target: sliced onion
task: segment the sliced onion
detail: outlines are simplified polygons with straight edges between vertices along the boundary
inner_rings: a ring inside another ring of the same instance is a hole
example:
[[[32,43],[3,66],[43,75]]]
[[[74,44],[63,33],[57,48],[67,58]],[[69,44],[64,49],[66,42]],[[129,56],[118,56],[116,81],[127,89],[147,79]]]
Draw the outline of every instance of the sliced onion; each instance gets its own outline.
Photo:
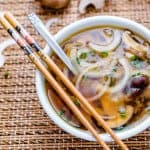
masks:
[[[95,78],[104,77],[105,75],[109,75],[111,71],[109,70],[112,70],[113,67],[116,66],[116,65],[118,61],[115,59],[113,59],[110,63],[108,59],[104,60],[102,60],[94,64],[89,66],[90,67],[92,67],[88,69],[90,70],[94,68],[95,65],[95,69],[97,67],[99,67],[99,70],[92,71],[94,70],[91,71],[88,71],[86,74],[87,77],[91,78]],[[100,66],[104,67],[106,69],[101,69]],[[101,65],[98,65],[99,64]]]
[[[118,92],[124,88],[129,78],[129,74],[130,75],[128,63],[125,58],[121,58],[120,60],[119,58],[119,63],[123,66],[125,73],[124,78],[116,85],[110,88],[110,92],[113,93],[114,93]]]
[[[87,67],[92,65],[98,62],[99,60],[100,62],[100,57],[96,55],[97,56],[90,56],[89,52],[90,54],[91,51],[87,48],[81,48],[77,50],[77,48],[76,47],[72,47],[71,51],[70,52],[70,57],[71,61],[76,62],[78,65],[78,68]],[[80,58],[80,56],[82,53],[86,53],[87,54],[87,58],[84,59]],[[81,62],[78,64],[77,59]]]
[[[104,83],[102,90],[101,88],[97,90],[99,90],[99,93],[96,95],[89,98],[88,99],[89,101],[93,101],[98,99],[99,98],[107,91],[109,83],[110,83],[110,79],[109,77],[106,83],[105,81],[105,85]],[[101,86],[96,87],[99,88]]]
[[[96,44],[91,42],[88,43],[88,46],[92,49],[99,52],[102,52],[107,51],[105,52],[114,51],[112,50],[116,49],[116,47],[120,44],[121,40],[121,35],[120,31],[116,30],[114,30],[113,33],[113,38],[112,42],[105,45]]]
[[[82,72],[78,77],[75,85],[78,90],[79,88],[79,86],[81,81],[84,75],[85,77],[86,75],[86,74],[89,70],[94,68],[97,67],[101,66],[101,64],[99,63],[97,63],[93,65],[89,67],[88,67],[83,71]],[[102,90],[100,90],[100,92],[96,95],[89,98],[88,99],[89,101],[93,101],[99,98],[105,93],[108,88],[109,82],[110,84],[110,79],[108,79],[106,83],[105,81],[105,85],[104,85]],[[107,74],[101,73],[100,74],[99,78],[100,76],[103,77]],[[99,86],[97,87],[95,88],[97,88],[101,87]]]

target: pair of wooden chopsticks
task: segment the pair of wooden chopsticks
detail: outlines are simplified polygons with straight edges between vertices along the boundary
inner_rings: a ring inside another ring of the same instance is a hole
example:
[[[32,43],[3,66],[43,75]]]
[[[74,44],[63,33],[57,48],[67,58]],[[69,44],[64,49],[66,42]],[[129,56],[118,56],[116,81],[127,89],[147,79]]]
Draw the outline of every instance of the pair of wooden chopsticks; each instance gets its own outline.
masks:
[[[98,143],[102,145],[104,149],[108,150],[110,149],[106,143],[101,139],[97,132],[87,120],[70,98],[66,93],[60,86],[40,60],[33,52],[31,48],[31,47],[35,49],[37,53],[40,57],[48,66],[63,82],[70,90],[79,100],[83,105],[101,125],[112,137],[121,147],[124,150],[128,150],[127,146],[121,141],[107,124],[94,109],[82,95],[74,86],[69,80],[61,71],[57,66],[51,59],[50,57],[45,54],[44,53],[39,45],[27,32],[12,15],[11,13],[7,12],[2,16],[0,17],[0,21],[2,25],[8,32],[17,43],[27,54],[31,60],[36,66],[38,69],[44,76],[51,85],[60,96],[81,122],[93,135],[98,142]],[[24,39],[23,39],[18,35],[20,34]],[[16,31],[14,29],[15,27]]]

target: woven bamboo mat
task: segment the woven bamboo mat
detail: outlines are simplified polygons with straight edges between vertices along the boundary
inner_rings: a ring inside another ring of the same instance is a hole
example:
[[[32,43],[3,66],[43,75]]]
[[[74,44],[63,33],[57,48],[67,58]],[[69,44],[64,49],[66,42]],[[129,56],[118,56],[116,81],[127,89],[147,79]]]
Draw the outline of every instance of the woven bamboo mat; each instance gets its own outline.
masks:
[[[6,49],[4,53],[7,59],[7,61],[3,68],[0,68],[0,149],[45,149],[58,150],[56,149],[65,150],[79,150],[83,149],[88,150],[93,150],[102,149],[99,145],[94,142],[90,142],[82,140],[68,134],[59,128],[48,118],[40,104],[36,93],[35,84],[35,68],[21,50],[17,46],[13,46],[10,48]],[[17,18],[40,43],[44,47],[45,44],[31,26],[28,21],[26,15],[33,11],[40,15],[40,16],[45,22],[50,18],[54,17],[58,17],[59,19],[58,23],[52,26],[51,30],[54,34],[63,27],[68,24],[75,21],[85,17],[105,14],[120,16],[129,18],[143,24],[150,29],[150,0],[107,0],[106,5],[103,9],[97,12],[95,11],[90,11],[85,15],[80,15],[77,10],[78,0],[72,0],[72,1],[68,8],[63,11],[55,13],[48,10],[42,9],[39,2],[34,0],[0,0],[0,11],[4,10],[8,10],[12,12]],[[150,149],[150,129],[147,130],[136,136],[132,138],[125,140],[125,142],[131,150],[146,150]],[[1,42],[9,37],[7,33],[0,26],[0,42]],[[113,150],[119,149],[117,145],[112,142],[110,145]]]

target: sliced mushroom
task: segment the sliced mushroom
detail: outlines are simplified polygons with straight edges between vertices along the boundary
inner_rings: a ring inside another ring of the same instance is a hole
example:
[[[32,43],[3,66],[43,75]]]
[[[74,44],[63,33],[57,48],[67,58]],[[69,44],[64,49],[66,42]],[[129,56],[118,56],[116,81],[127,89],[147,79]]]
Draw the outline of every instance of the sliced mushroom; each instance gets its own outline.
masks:
[[[111,95],[107,93],[103,95],[100,100],[104,111],[107,115],[112,117],[112,119],[109,119],[106,121],[110,128],[116,128],[126,124],[131,118],[133,114],[133,107],[128,105],[129,106],[124,106],[123,100],[114,101],[111,99]],[[121,107],[125,108],[125,115],[123,116],[122,117],[119,111],[119,108]]]
[[[86,12],[86,8],[90,5],[92,5],[96,8],[94,9],[100,9],[104,6],[105,0],[81,0],[79,4],[79,11],[82,15],[83,14]]]
[[[122,39],[123,41],[127,46],[126,50],[125,48],[126,51],[131,53],[137,56],[142,59],[145,59],[146,58],[146,54],[147,54],[149,48],[147,47],[149,46],[145,46],[141,44],[134,40],[131,36],[131,32],[129,31],[125,31],[124,33],[123,31]]]
[[[129,105],[126,107],[126,115],[127,116],[123,117],[118,113],[117,112],[117,117],[115,119],[109,120],[107,121],[107,125],[111,128],[115,128],[125,125],[131,118],[133,114],[133,107]]]

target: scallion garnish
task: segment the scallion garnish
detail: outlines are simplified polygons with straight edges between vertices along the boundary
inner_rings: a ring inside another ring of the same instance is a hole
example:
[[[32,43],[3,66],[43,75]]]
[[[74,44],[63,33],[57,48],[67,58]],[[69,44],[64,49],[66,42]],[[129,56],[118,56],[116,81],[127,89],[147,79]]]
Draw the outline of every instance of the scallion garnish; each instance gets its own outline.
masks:
[[[114,86],[116,82],[116,78],[115,78],[111,76],[110,78],[110,82],[109,86]]]
[[[62,116],[65,114],[65,109],[64,111],[63,109],[59,111],[59,115]]]
[[[135,60],[139,59],[139,57],[135,55],[131,56],[130,59],[131,61],[135,61]]]
[[[100,52],[99,55],[100,57],[105,58],[108,56],[108,52]]]
[[[117,68],[113,68],[113,70],[112,68],[113,72],[117,72]]]
[[[117,128],[117,131],[121,131],[125,128],[122,126],[121,126]]]
[[[135,67],[139,69],[142,67],[143,63],[143,61],[139,59],[137,59],[132,61],[131,60],[130,64]]]
[[[85,59],[87,57],[87,53],[83,52],[85,53],[81,53],[80,58],[81,59]]]
[[[125,118],[127,115],[126,110],[124,106],[120,106],[118,112],[119,110],[120,117]]]
[[[149,60],[148,58],[147,63],[150,64],[150,59]]]
[[[127,114],[125,113],[127,112],[120,112],[120,116],[123,118],[125,118]]]
[[[76,106],[80,106],[80,104],[76,98],[74,101],[73,101]]]
[[[137,73],[132,75],[132,77],[135,77],[141,75],[143,74],[140,72]]]
[[[80,61],[78,57],[76,57],[76,60],[79,65],[80,63]]]

